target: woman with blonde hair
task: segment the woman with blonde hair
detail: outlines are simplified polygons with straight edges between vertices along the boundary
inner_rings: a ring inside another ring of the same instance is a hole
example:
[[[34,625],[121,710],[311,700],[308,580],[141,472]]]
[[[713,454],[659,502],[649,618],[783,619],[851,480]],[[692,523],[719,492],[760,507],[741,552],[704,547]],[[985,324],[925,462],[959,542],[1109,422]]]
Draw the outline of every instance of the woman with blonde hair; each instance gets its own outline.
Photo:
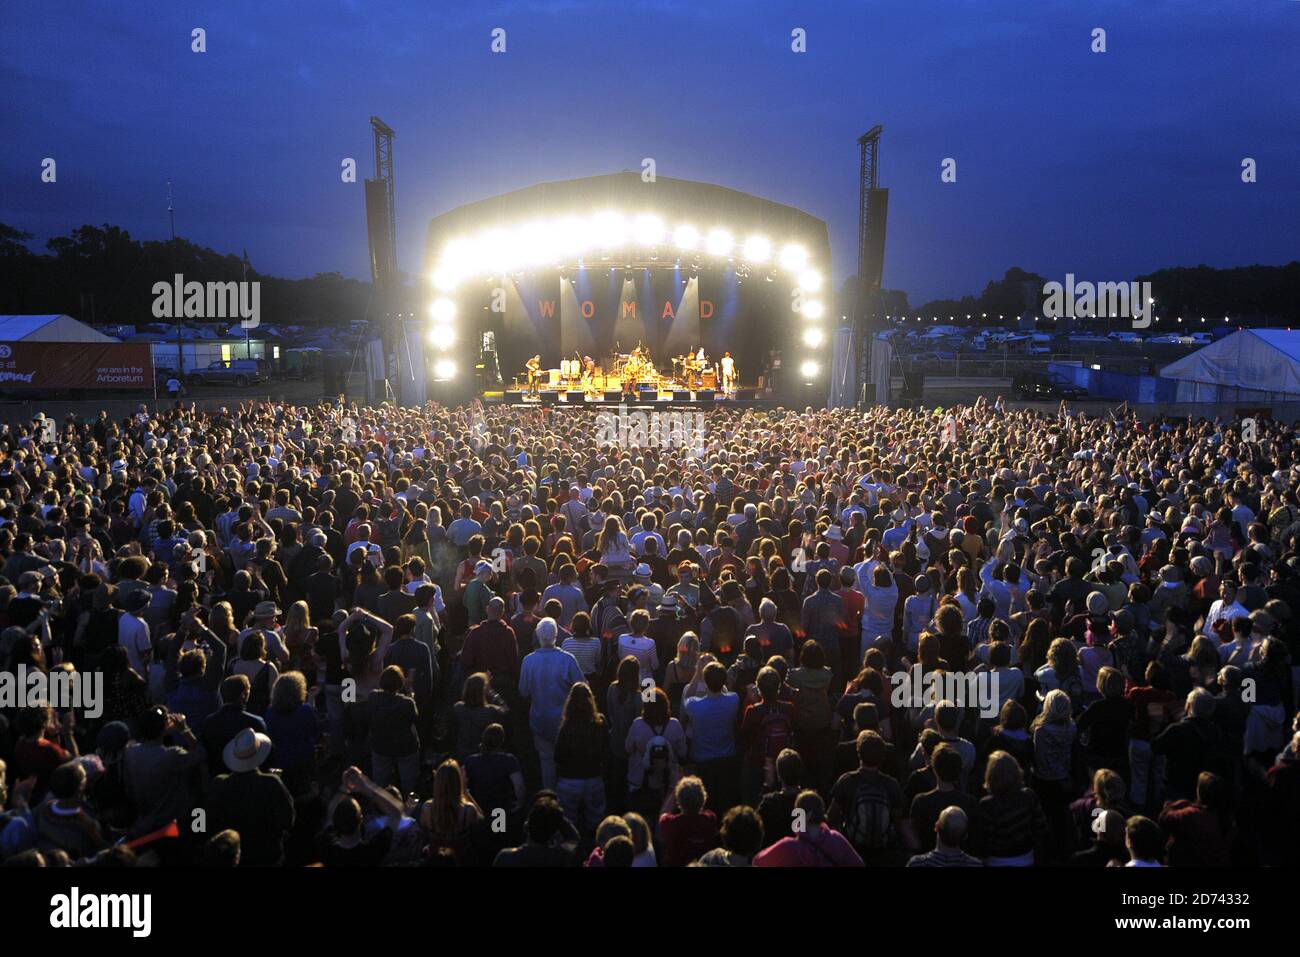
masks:
[[[602,562],[613,572],[628,571],[634,566],[634,560],[629,539],[624,529],[622,521],[615,515],[610,515],[606,518],[603,528],[597,536],[596,546]]]
[[[293,603],[288,610],[282,635],[284,643],[289,653],[289,669],[302,672],[315,678],[317,670],[317,663],[314,651],[319,632],[311,623],[309,606],[306,601],[300,600]]]
[[[426,857],[435,857],[444,849],[449,850],[461,865],[473,863],[471,841],[473,829],[484,817],[483,811],[468,793],[461,765],[454,758],[449,758],[438,767],[434,776],[432,798],[424,802],[419,813],[419,822],[429,842],[426,848]]]
[[[1027,867],[1034,865],[1036,851],[1043,846],[1049,832],[1047,819],[1038,796],[1024,785],[1023,773],[1019,762],[1007,752],[999,750],[992,753],[986,766],[984,783],[987,794],[979,802],[976,813],[977,847],[987,866],[1004,866]]]
[[[676,655],[667,665],[664,676],[664,687],[674,714],[680,712],[684,689],[699,676],[697,667],[700,656],[700,640],[694,631],[687,631],[682,634],[677,643]]]
[[[698,656],[694,673],[691,679],[683,688],[680,700],[684,702],[691,698],[704,696],[707,692],[707,687],[704,677],[704,669],[711,663],[717,662],[718,658],[710,652],[703,652]]]

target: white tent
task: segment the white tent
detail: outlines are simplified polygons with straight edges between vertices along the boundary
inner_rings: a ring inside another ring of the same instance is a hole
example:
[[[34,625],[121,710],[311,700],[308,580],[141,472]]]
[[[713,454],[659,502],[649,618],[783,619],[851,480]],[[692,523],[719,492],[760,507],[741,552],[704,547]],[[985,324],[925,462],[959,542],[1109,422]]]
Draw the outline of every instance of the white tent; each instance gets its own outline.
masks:
[[[1160,373],[1162,377],[1181,381],[1260,393],[1300,395],[1300,331],[1272,329],[1238,331],[1164,367]]]
[[[117,342],[118,340],[99,332],[90,326],[68,315],[46,314],[42,315],[0,315],[0,342],[8,343],[23,342]]]

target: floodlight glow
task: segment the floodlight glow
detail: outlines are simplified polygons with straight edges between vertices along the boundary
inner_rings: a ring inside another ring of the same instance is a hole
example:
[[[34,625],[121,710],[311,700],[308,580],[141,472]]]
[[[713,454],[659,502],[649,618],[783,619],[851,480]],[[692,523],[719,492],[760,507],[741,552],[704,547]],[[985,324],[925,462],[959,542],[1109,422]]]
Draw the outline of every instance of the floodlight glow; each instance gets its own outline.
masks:
[[[509,272],[514,264],[514,238],[507,230],[498,228],[487,231],[478,242],[480,256],[478,260],[480,267],[489,272],[498,273]]]
[[[436,288],[441,291],[450,291],[454,290],[457,284],[457,276],[450,266],[441,266],[433,271],[431,278]]]
[[[613,248],[623,245],[626,240],[628,226],[626,220],[621,214],[611,211],[607,211],[598,214],[593,218],[592,225],[597,245],[602,248]]]
[[[765,237],[756,235],[748,238],[743,247],[743,257],[750,262],[758,264],[767,262],[771,255],[771,242]]]
[[[822,282],[822,277],[820,273],[812,269],[808,269],[801,272],[799,276],[798,283],[800,288],[806,291],[815,292],[821,288]]]
[[[803,335],[803,340],[804,344],[811,348],[818,348],[824,343],[824,335],[821,329],[817,328],[808,328]]]
[[[574,256],[579,255],[585,250],[589,239],[589,226],[576,216],[568,216],[558,221],[554,230],[555,245],[561,253]]]
[[[445,351],[451,347],[455,339],[454,329],[448,325],[439,325],[430,328],[427,338],[430,345],[440,351]]]
[[[456,311],[455,303],[451,299],[445,298],[438,298],[432,303],[430,309],[430,315],[435,321],[442,322],[449,322],[455,317]]]
[[[802,314],[809,319],[820,319],[824,314],[824,306],[822,302],[814,300],[805,302],[802,307]]]
[[[806,266],[808,261],[808,251],[802,246],[794,244],[789,244],[782,249],[780,255],[780,265],[787,270],[794,272],[802,271]]]
[[[820,368],[818,363],[812,360],[805,360],[800,367],[801,375],[806,379],[810,379],[814,378],[819,374]]]
[[[674,234],[674,242],[677,247],[684,250],[693,250],[698,247],[700,240],[700,235],[697,229],[692,226],[684,224],[678,227]]]
[[[517,257],[516,263],[523,265],[539,265],[547,261],[554,251],[553,239],[545,225],[540,222],[530,222],[519,228],[515,233],[514,239]]]
[[[633,233],[636,243],[640,246],[656,246],[662,241],[665,230],[664,223],[658,216],[651,214],[642,214],[636,218],[633,228]]]
[[[455,376],[456,367],[454,362],[448,359],[437,360],[434,369],[436,379],[449,379]]]
[[[709,233],[706,242],[706,248],[709,254],[716,256],[726,256],[734,246],[734,240],[730,232],[721,228],[716,228]]]

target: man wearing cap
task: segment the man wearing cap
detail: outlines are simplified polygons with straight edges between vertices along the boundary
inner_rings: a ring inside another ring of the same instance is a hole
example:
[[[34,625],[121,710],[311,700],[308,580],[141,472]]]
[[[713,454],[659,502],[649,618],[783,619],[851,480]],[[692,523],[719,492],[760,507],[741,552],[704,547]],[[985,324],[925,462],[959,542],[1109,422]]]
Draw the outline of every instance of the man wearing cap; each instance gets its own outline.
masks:
[[[241,839],[241,866],[275,866],[283,863],[285,838],[295,822],[295,807],[291,795],[279,776],[260,770],[272,751],[271,737],[250,728],[244,728],[223,749],[223,759],[230,772],[217,777],[204,804],[208,814],[208,828],[212,834],[228,828],[237,831]]]
[[[143,678],[147,679],[152,656],[152,647],[149,628],[142,616],[142,611],[150,604],[150,595],[145,591],[135,591],[126,596],[124,603],[124,613],[118,618],[118,644],[125,648],[131,669]]]

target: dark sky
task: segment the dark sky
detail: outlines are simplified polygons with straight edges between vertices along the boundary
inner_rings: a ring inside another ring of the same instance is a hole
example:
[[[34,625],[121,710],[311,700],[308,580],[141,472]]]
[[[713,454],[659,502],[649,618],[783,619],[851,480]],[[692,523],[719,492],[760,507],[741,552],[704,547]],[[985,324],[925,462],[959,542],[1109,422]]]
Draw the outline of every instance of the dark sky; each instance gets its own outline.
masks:
[[[654,157],[660,175],[715,182],[803,208],[830,224],[836,284],[853,270],[856,244],[857,135],[883,123],[881,179],[892,191],[884,284],[909,291],[912,302],[975,291],[1013,264],[1059,278],[1118,280],[1167,265],[1282,263],[1300,256],[1300,0],[861,0],[845,3],[540,0],[536,2],[307,2],[47,0],[6,4],[0,28],[0,219],[45,239],[83,223],[118,223],[138,238],[166,238],[165,179],[175,179],[178,233],[224,252],[246,248],[258,270],[293,277],[331,270],[367,277],[362,187],[340,182],[340,159],[355,156],[362,178],[373,171],[368,116],[376,113],[395,128],[400,264],[418,267],[427,219],[459,204],[541,181],[639,168],[642,157]],[[47,156],[58,160],[58,183],[40,183],[40,163]],[[1258,183],[1241,183],[1242,157],[1258,161]],[[507,53],[488,50],[493,27],[507,29]],[[193,27],[206,28],[208,53],[189,51]],[[790,30],[806,28],[808,52],[791,53]],[[1108,53],[1090,52],[1092,28],[1106,29]],[[939,181],[943,158],[957,159],[957,183]]]

